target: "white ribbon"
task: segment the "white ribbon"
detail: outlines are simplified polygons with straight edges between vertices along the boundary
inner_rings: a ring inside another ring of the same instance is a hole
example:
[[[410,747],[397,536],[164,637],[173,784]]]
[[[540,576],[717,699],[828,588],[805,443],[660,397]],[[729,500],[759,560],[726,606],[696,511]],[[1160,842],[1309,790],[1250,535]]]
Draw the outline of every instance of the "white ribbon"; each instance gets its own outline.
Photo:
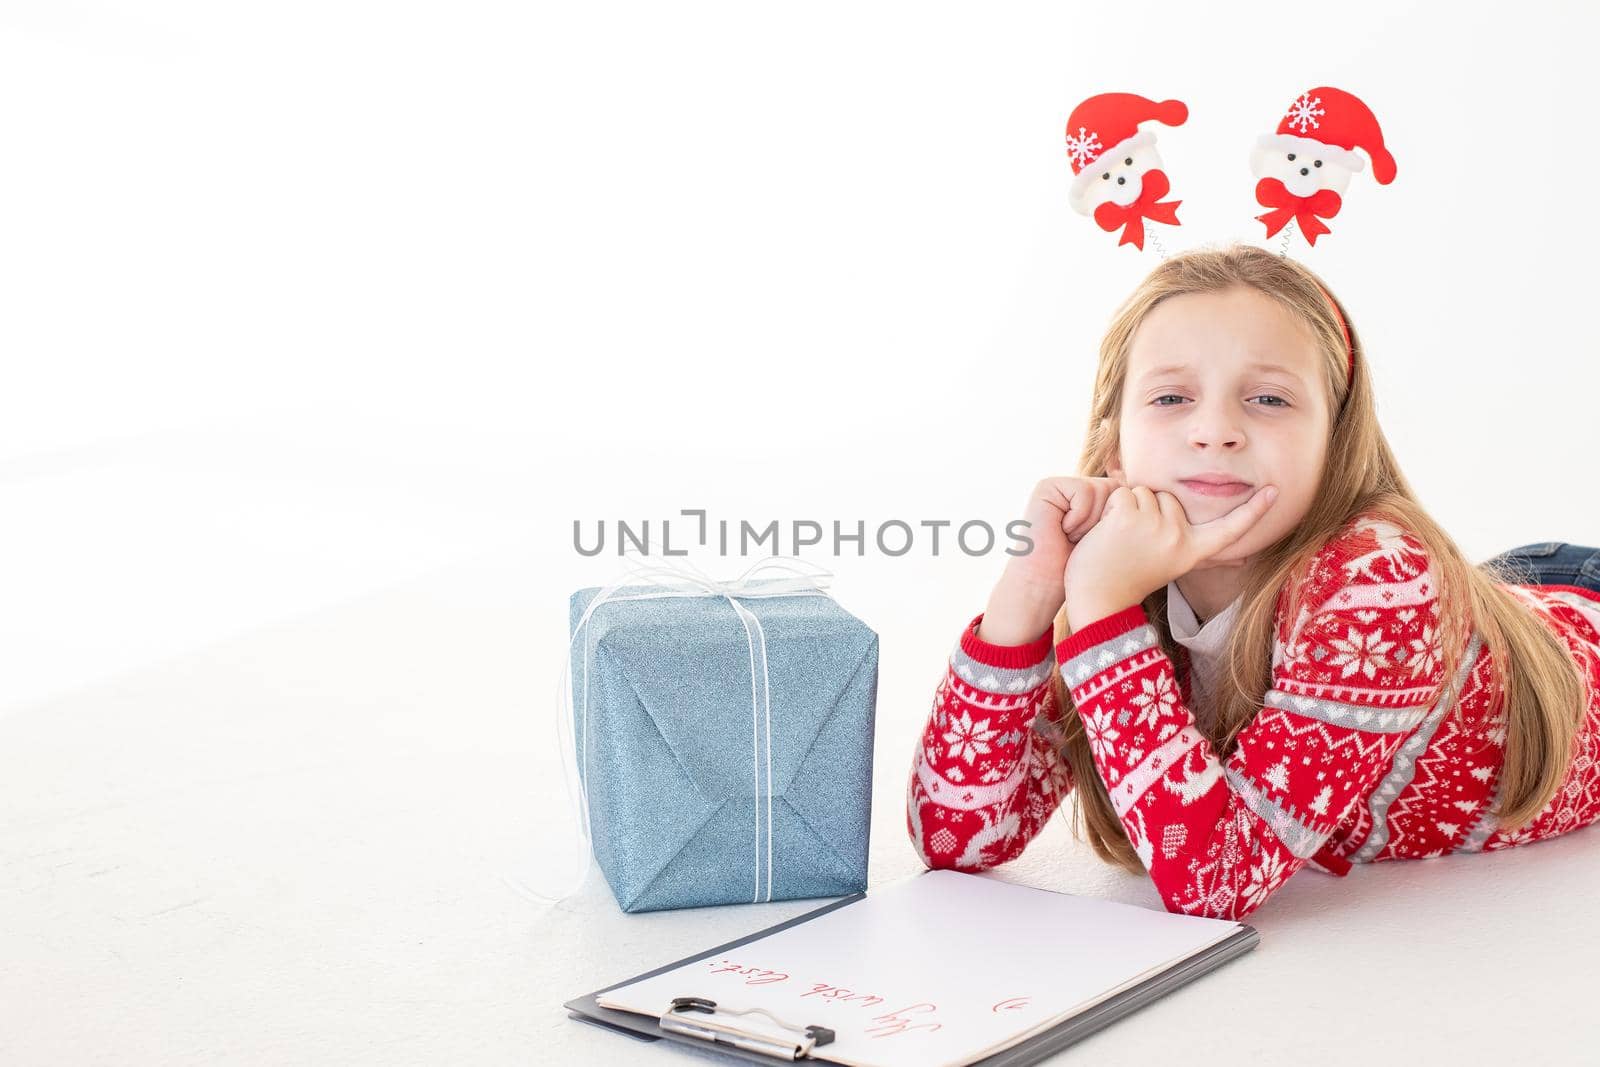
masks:
[[[762,718],[766,724],[765,768],[767,773],[765,899],[770,901],[772,889],[771,713],[765,632],[756,616],[739,603],[739,599],[793,596],[833,596],[826,591],[833,572],[797,557],[764,557],[732,581],[714,580],[683,557],[667,557],[651,566],[639,566],[630,561],[638,552],[624,554],[624,577],[601,589],[587,606],[572,632],[558,685],[557,741],[567,793],[582,839],[577,877],[558,898],[542,893],[505,874],[501,878],[516,891],[541,902],[560,903],[578,892],[586,883],[594,864],[588,788],[588,694],[590,673],[589,619],[602,604],[619,601],[683,597],[724,597],[733,608],[746,630],[751,676],[752,718],[752,766],[756,798],[755,890],[751,903],[762,901],[760,772],[763,763],[760,742]],[[581,745],[575,745],[568,732],[573,718],[569,683],[573,641],[584,636],[584,682],[581,702],[582,726]],[[656,586],[647,592],[618,595],[616,590],[628,584]],[[583,764],[577,793],[572,786],[578,761]],[[761,579],[766,571],[788,572],[788,577]]]

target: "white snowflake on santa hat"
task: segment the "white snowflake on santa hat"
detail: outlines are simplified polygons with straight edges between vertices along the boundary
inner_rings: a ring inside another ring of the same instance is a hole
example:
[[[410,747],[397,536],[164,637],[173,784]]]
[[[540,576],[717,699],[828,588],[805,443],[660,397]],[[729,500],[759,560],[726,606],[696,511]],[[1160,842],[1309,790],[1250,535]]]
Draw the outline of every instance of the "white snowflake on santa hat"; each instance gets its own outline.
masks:
[[[1303,93],[1291,106],[1286,115],[1287,125],[1298,126],[1302,133],[1309,129],[1318,126],[1317,117],[1326,114],[1325,110],[1317,107],[1321,98],[1312,98],[1309,93]]]
[[[1069,128],[1066,139],[1066,147],[1072,162],[1076,168],[1098,156],[1104,147],[1099,142],[1097,134],[1089,132],[1080,127],[1077,135],[1072,134]]]

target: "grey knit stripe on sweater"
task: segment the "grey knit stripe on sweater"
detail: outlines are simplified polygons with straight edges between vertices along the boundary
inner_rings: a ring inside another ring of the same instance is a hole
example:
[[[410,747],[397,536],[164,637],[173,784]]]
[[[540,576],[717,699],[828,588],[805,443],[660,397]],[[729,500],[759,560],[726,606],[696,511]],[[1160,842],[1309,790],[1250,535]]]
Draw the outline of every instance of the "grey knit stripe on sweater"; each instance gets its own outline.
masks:
[[[957,644],[950,655],[950,663],[958,677],[975,688],[998,695],[1013,695],[1029,692],[1041,685],[1047,680],[1054,665],[1055,658],[1053,650],[1049,650],[1037,663],[1023,668],[1001,668],[982,663],[972,658]]]
[[[1158,640],[1152,627],[1145,625],[1089,647],[1062,665],[1063,678],[1070,687],[1077,687],[1096,674],[1135,654],[1158,645]]]

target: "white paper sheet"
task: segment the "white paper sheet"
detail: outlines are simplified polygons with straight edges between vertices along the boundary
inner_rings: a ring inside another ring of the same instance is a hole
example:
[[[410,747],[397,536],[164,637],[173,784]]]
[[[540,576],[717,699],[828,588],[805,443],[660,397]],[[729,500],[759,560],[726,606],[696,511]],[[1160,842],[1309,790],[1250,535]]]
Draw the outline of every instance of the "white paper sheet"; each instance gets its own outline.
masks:
[[[804,923],[694,963],[598,995],[600,1005],[659,1017],[677,996],[698,996],[717,1002],[718,1014],[689,1013],[689,1021],[711,1020],[779,1038],[795,1037],[761,1014],[724,1015],[722,1011],[759,1007],[794,1026],[821,1025],[835,1030],[835,1042],[815,1049],[812,1057],[860,1067],[957,1067],[998,1051],[1087,1008],[1148,975],[1226,938],[1241,926],[1237,922],[1184,915],[1014,885],[986,875],[934,869],[868,892],[865,898]]]

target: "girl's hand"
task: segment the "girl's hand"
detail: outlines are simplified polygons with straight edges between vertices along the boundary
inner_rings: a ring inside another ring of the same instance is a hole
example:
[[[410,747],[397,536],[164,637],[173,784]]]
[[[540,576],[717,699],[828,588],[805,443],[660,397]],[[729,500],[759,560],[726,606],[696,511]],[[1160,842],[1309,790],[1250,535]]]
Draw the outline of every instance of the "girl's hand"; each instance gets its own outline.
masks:
[[[1028,523],[1033,546],[1029,554],[1010,557],[1003,580],[1020,584],[1055,590],[1060,589],[1068,560],[1075,545],[1099,522],[1106,503],[1115,489],[1126,486],[1121,480],[1108,477],[1045,477],[1035,485],[1025,506],[1023,517]]]
[[[1260,486],[1248,499],[1223,516],[1192,526],[1178,498],[1167,491],[1152,491],[1148,486],[1121,487],[1111,492],[1099,521],[1072,553],[1065,577],[1064,593],[1069,625],[1075,630],[1115,612],[1142,602],[1144,597],[1223,552],[1250,531],[1265,514],[1278,493],[1275,486]]]
[[[988,603],[978,634],[983,639],[1003,646],[1032,641],[1059,614],[1064,602],[1062,580],[1073,548],[1099,520],[1111,492],[1125,483],[1109,477],[1047,477],[1036,484],[1023,511],[1032,544],[1028,554],[1010,557]]]

